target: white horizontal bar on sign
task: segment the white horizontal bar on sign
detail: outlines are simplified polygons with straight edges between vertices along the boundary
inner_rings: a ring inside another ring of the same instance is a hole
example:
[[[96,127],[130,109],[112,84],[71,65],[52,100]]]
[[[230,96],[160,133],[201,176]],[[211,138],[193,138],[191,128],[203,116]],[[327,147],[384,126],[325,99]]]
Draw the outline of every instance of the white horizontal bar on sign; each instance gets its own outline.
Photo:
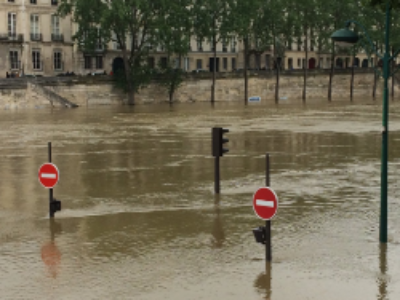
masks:
[[[56,179],[56,174],[46,173],[42,173],[41,176],[42,178],[55,179]]]
[[[256,199],[256,205],[258,206],[269,207],[273,208],[274,206],[274,201],[269,201]]]

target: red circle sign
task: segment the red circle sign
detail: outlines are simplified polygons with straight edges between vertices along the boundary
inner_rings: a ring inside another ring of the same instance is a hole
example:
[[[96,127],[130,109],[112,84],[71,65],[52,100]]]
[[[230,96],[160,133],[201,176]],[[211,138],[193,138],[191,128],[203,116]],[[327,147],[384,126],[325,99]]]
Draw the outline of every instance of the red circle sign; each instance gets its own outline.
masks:
[[[257,190],[253,197],[253,207],[254,211],[258,217],[264,220],[269,220],[273,218],[277,211],[278,207],[278,197],[272,189],[268,187],[262,187]]]
[[[55,164],[49,163],[45,163],[39,168],[39,172],[38,177],[39,177],[39,181],[44,187],[49,189],[54,187],[57,183],[59,179],[59,173],[58,169]]]

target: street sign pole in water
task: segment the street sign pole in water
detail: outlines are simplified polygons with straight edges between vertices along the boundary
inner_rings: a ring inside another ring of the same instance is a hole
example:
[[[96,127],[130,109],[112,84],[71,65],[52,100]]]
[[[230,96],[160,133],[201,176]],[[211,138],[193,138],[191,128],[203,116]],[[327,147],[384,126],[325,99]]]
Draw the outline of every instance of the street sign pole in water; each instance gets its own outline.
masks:
[[[253,196],[253,209],[255,213],[258,217],[266,222],[266,226],[260,226],[252,230],[257,243],[265,244],[266,254],[266,261],[270,263],[272,259],[271,242],[271,220],[275,215],[277,211],[278,207],[278,198],[274,191],[269,187],[270,183],[270,178],[269,174],[270,166],[269,154],[267,152],[266,157],[266,187],[259,188]]]
[[[53,198],[53,187],[58,183],[59,179],[59,171],[56,165],[52,164],[51,161],[52,154],[51,151],[51,141],[48,144],[48,152],[49,162],[44,164],[39,168],[38,177],[39,181],[45,188],[49,189],[49,212],[50,218],[53,218],[55,213],[56,212],[61,210],[61,201],[57,200]]]

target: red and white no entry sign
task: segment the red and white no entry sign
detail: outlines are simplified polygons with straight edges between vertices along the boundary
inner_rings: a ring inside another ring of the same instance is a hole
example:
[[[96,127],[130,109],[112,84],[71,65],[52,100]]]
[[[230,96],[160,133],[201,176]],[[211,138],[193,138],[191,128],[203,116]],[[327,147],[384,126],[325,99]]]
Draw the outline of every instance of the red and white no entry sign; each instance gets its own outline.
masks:
[[[55,164],[49,163],[45,163],[39,168],[39,172],[38,177],[39,177],[39,181],[44,187],[49,189],[54,187],[57,183],[59,179],[59,171]]]
[[[269,220],[273,218],[277,211],[278,207],[278,197],[272,189],[268,187],[262,187],[257,190],[253,197],[253,207],[254,211],[258,217],[264,220]]]

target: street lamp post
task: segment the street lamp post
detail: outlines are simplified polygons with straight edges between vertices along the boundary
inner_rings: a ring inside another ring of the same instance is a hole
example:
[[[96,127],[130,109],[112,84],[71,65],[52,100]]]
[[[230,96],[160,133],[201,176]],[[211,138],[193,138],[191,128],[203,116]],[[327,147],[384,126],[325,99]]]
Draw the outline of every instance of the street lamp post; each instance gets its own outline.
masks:
[[[399,52],[399,50],[392,56],[389,55],[389,41],[390,19],[391,7],[388,0],[386,6],[385,35],[385,51],[383,56],[379,54],[376,48],[369,37],[368,34],[363,26],[355,21],[351,20],[346,22],[346,28],[335,31],[331,36],[331,39],[335,42],[354,44],[359,40],[359,36],[353,31],[349,30],[349,26],[353,23],[359,26],[363,29],[365,35],[373,50],[379,58],[381,58],[383,62],[383,71],[384,85],[383,96],[382,119],[382,137],[381,160],[381,196],[380,219],[380,228],[379,237],[381,243],[387,243],[387,239],[388,197],[387,193],[388,187],[388,129],[388,79],[390,75],[389,72],[389,63],[396,57]]]

